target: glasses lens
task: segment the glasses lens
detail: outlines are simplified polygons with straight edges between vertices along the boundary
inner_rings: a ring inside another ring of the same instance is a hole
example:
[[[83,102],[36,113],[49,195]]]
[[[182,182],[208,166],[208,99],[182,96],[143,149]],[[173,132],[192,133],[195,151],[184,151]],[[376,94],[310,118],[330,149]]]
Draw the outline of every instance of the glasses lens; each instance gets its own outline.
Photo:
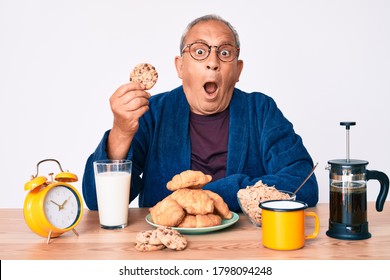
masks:
[[[192,57],[197,60],[203,60],[207,58],[209,54],[209,47],[207,44],[199,42],[197,42],[190,45],[189,50]]]
[[[229,62],[235,59],[236,57],[237,49],[233,46],[229,44],[225,44],[218,47],[218,56],[221,61]]]

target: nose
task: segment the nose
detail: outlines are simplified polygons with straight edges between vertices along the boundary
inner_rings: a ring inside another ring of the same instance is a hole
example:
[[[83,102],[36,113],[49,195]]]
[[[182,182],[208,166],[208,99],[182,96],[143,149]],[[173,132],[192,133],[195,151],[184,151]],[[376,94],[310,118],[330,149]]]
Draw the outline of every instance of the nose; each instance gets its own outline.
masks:
[[[214,71],[218,70],[220,65],[220,61],[217,55],[217,51],[214,50],[216,49],[211,48],[209,57],[207,59],[207,69],[214,70]]]

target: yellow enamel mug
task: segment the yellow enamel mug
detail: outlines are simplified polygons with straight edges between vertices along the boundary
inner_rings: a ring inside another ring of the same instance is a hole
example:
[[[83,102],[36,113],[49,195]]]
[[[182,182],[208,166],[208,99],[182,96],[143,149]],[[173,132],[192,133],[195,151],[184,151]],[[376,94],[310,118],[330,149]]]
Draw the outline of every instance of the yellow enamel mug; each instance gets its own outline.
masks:
[[[271,249],[282,250],[293,250],[303,248],[306,239],[312,239],[318,236],[319,230],[319,219],[316,213],[312,212],[305,212],[304,210],[308,207],[306,203],[300,201],[278,200],[271,200],[260,203],[259,207],[262,209],[262,241],[264,246]],[[305,235],[305,217],[307,216],[314,217],[315,223],[315,230],[309,235]]]

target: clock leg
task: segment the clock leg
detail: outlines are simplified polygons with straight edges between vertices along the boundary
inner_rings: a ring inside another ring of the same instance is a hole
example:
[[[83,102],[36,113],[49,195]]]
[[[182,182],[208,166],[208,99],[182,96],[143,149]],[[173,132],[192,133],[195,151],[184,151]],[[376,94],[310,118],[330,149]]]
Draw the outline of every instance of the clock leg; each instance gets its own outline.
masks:
[[[51,243],[50,242],[52,231],[53,230],[50,230],[47,240],[47,244]]]
[[[73,228],[72,230],[77,237],[79,236],[78,232]]]

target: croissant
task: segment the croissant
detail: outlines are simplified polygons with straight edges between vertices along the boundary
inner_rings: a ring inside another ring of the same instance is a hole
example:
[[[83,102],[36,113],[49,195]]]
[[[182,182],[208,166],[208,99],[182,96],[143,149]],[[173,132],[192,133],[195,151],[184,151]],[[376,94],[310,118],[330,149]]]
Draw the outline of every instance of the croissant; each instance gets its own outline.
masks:
[[[222,219],[220,216],[213,214],[207,214],[205,215],[196,215],[197,227],[208,227],[220,225],[222,223]]]
[[[180,228],[195,228],[197,224],[196,220],[196,216],[194,215],[187,214],[183,219],[179,225],[177,226]]]
[[[174,227],[178,225],[183,219],[186,214],[183,208],[174,200],[168,197],[160,201],[156,205],[149,209],[153,222],[159,225],[164,226],[169,226]]]
[[[205,175],[203,172],[199,171],[190,170],[186,170],[174,176],[171,181],[168,182],[166,186],[168,190],[174,191],[183,188],[201,188],[212,180],[212,177],[209,175]]]
[[[219,216],[214,214],[196,215],[191,215],[187,214],[182,221],[178,226],[178,227],[183,228],[198,228],[216,226],[221,224],[223,219]]]
[[[190,189],[186,188],[177,190],[168,196],[170,198],[174,200],[189,214],[197,215],[198,214],[204,214],[213,213],[214,209],[214,202],[203,190],[199,189]]]
[[[232,213],[229,209],[227,204],[226,204],[221,196],[209,190],[204,190],[214,202],[214,209],[216,213],[216,214],[220,215],[223,219],[231,219],[232,217]]]

